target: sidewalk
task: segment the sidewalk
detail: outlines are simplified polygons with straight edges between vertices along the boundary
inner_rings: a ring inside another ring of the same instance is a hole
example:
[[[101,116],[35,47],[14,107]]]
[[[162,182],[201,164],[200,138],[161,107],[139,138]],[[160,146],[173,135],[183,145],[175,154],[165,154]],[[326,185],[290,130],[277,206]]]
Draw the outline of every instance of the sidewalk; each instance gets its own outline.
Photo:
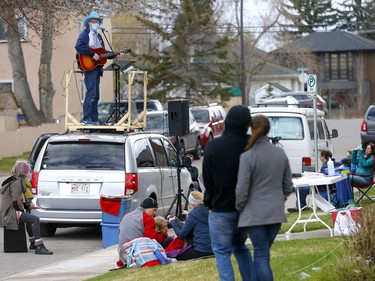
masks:
[[[17,274],[0,280],[13,280],[24,281],[26,280],[31,281],[35,280],[42,281],[56,281],[60,280],[69,281],[79,281],[94,277],[106,273],[111,269],[116,268],[117,254],[117,245],[115,245],[104,249],[103,249],[68,260],[56,263],[34,270]],[[325,229],[323,230],[308,231],[305,233],[292,233],[290,240],[329,237],[329,231]],[[281,241],[286,241],[284,233],[277,236],[276,240]]]

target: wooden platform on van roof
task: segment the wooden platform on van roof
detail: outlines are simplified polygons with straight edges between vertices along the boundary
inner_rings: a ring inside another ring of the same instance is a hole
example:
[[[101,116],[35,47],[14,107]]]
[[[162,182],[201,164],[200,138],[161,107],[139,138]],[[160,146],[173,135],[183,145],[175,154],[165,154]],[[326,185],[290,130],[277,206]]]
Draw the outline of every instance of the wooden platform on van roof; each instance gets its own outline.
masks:
[[[84,130],[116,131],[120,132],[126,131],[130,131],[141,130],[145,128],[146,124],[146,113],[147,107],[144,105],[147,105],[147,71],[142,71],[136,70],[128,72],[128,112],[119,120],[115,124],[97,125],[89,125],[81,124],[69,111],[69,86],[74,70],[66,71],[66,83],[65,87],[66,99],[65,129],[69,131]],[[143,75],[143,84],[144,88],[143,93],[144,104],[143,111],[138,114],[136,118],[132,120],[131,115],[131,107],[132,85],[134,81],[134,77],[138,74]]]

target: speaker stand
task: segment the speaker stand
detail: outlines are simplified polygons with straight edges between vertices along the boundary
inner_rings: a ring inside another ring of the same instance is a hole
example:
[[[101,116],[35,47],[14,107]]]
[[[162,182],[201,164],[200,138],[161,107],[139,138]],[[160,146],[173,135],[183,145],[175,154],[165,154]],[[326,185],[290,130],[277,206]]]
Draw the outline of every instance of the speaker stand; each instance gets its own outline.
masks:
[[[185,201],[185,205],[184,209],[186,209],[188,204],[188,200],[184,194],[183,190],[181,187],[181,166],[180,149],[180,145],[179,136],[176,136],[177,150],[177,174],[178,192],[175,196],[175,197],[172,203],[167,212],[168,216],[175,205],[176,209],[175,216],[181,220],[185,220],[185,216],[182,213],[183,210],[182,205],[182,199],[186,200]]]

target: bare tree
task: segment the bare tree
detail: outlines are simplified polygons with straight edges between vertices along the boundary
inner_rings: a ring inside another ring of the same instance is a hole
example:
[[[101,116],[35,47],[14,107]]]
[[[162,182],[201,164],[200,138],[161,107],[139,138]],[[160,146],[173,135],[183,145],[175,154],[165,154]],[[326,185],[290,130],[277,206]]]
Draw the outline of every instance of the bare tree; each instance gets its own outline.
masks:
[[[366,66],[365,68],[366,63],[364,54],[363,52],[359,52],[356,59],[357,61],[357,79],[358,83],[357,102],[357,112],[360,113],[365,112],[365,111],[367,107],[370,103],[370,96],[367,94],[366,96],[365,79],[365,72]]]
[[[40,125],[43,117],[42,113],[38,111],[33,100],[27,79],[27,77],[23,53],[21,45],[20,36],[18,30],[18,24],[15,9],[13,5],[14,1],[10,0],[4,0],[0,6],[1,17],[4,23],[5,33],[8,43],[8,53],[12,66],[13,76],[14,80],[15,96],[18,103],[26,115],[27,123],[32,126]]]
[[[4,0],[0,2],[0,16],[3,20],[8,46],[8,52],[12,67],[15,92],[15,96],[21,109],[25,114],[28,125],[35,126],[53,121],[52,103],[55,92],[52,80],[51,64],[53,49],[53,40],[56,35],[64,34],[68,30],[74,26],[79,15],[87,14],[94,9],[119,9],[132,8],[136,1],[104,0],[88,0],[84,2],[77,0]],[[23,53],[21,45],[21,40],[25,40],[29,43],[36,45],[41,43],[41,52],[40,63],[38,71],[39,79],[39,93],[40,109],[38,110],[33,99],[27,79],[26,71]],[[35,32],[37,38],[21,38],[18,28],[18,19],[23,20],[29,28]],[[138,6],[142,2],[144,1],[139,1]]]

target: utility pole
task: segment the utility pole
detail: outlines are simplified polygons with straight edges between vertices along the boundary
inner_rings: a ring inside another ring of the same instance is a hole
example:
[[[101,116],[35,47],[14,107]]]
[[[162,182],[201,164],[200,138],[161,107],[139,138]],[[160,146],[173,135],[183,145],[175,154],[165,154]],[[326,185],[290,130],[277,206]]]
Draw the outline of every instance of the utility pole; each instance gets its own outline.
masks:
[[[248,105],[248,95],[246,92],[246,83],[245,66],[245,62],[244,43],[244,33],[243,26],[244,28],[243,19],[243,0],[241,0],[240,9],[240,43],[241,63],[241,81],[240,86],[242,94],[242,104],[244,105]]]

